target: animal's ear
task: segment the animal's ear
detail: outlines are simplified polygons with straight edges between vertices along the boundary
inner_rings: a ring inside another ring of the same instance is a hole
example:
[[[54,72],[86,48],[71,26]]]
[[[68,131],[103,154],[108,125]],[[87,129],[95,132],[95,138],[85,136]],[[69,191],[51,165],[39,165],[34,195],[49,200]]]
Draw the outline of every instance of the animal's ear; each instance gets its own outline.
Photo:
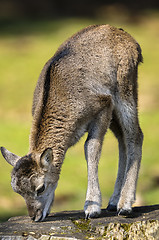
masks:
[[[14,167],[15,166],[17,161],[20,157],[12,153],[5,148],[3,147],[1,147],[1,152],[3,156],[8,163]]]
[[[53,158],[53,152],[51,148],[46,148],[48,149],[45,149],[43,153],[41,155],[40,160],[40,164],[44,171],[47,171],[48,170],[50,165],[52,164]]]

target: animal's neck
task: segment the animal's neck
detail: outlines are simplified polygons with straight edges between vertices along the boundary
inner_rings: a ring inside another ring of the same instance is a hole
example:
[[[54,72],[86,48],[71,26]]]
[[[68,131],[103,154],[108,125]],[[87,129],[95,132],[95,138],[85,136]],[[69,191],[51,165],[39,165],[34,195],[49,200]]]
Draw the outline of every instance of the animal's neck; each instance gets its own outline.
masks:
[[[56,112],[53,108],[51,112],[50,110],[48,115],[48,111],[44,112],[42,116],[40,118],[36,118],[36,116],[34,116],[30,137],[30,152],[36,152],[41,154],[46,148],[52,148],[53,150],[54,159],[54,163],[58,163],[56,164],[59,165],[59,169],[61,167],[65,154],[69,146],[70,139],[73,131],[71,131],[72,121],[71,119],[69,122],[69,117],[66,111],[66,109],[60,109],[56,110]]]

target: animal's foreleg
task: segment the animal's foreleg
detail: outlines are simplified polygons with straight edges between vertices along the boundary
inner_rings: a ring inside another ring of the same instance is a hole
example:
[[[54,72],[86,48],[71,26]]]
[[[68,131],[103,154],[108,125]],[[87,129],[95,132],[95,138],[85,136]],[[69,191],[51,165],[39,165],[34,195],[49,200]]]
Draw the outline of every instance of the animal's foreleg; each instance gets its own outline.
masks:
[[[90,129],[87,140],[85,144],[85,154],[87,162],[88,180],[88,184],[86,198],[85,206],[84,207],[86,218],[91,217],[95,217],[99,215],[101,211],[101,195],[98,178],[98,164],[101,153],[102,145],[104,136],[110,124],[111,116],[111,108],[110,108],[106,110],[108,111],[103,111],[93,123],[91,124]]]
[[[101,148],[102,143],[97,139],[90,137],[89,136],[85,144],[85,152],[87,163],[88,180],[88,184],[86,198],[85,206],[84,207],[86,218],[91,217],[95,217],[99,215],[101,211],[101,195],[98,178],[98,164],[100,156]]]

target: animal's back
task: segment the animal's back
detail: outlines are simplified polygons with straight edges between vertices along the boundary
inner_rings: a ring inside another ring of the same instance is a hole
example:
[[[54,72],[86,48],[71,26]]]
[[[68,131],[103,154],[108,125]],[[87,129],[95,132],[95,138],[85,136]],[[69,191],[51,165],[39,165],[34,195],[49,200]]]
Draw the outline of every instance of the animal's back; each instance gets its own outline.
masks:
[[[117,85],[121,86],[121,92],[122,90],[122,86],[126,84],[126,79],[133,69],[136,69],[138,64],[142,59],[140,47],[136,41],[127,33],[121,29],[114,28],[108,25],[97,25],[88,27],[74,35],[63,44],[60,47],[53,57],[46,65],[43,71],[42,77],[39,80],[35,94],[43,91],[37,91],[39,84],[41,89],[42,89],[50,84],[56,89],[56,94],[58,93],[63,95],[65,94],[71,98],[79,98],[83,95],[84,96],[89,92],[95,93],[95,94],[99,92],[104,93],[116,91]],[[51,82],[47,75],[48,70],[49,72],[49,78],[51,75]]]
[[[65,127],[69,128],[73,127],[72,132],[76,131],[82,123],[80,122],[85,122],[83,130],[80,130],[79,138],[86,129],[87,131],[87,126],[86,122],[90,122],[102,108],[109,104],[110,95],[114,102],[120,98],[127,98],[127,95],[134,95],[137,100],[137,86],[136,79],[138,63],[142,60],[140,47],[136,41],[127,33],[121,29],[114,28],[108,25],[98,25],[96,26],[90,26],[82,30],[73,36],[61,45],[55,54],[45,65],[40,76],[34,93],[33,108],[34,121],[33,128],[33,136],[37,136],[39,131],[39,124],[42,125],[41,120],[45,122],[50,114],[52,119],[56,119],[60,118],[61,122],[65,122]],[[36,137],[33,137],[33,142],[35,142]]]

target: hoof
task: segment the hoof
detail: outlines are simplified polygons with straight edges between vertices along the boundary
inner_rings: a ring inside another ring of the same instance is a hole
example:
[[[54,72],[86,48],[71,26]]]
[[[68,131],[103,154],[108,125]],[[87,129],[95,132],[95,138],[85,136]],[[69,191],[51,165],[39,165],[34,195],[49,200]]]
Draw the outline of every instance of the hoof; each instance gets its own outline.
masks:
[[[119,215],[126,216],[130,216],[132,212],[132,209],[119,209],[118,212],[118,217]]]
[[[87,220],[91,218],[95,218],[99,217],[100,213],[98,212],[95,212],[91,213],[86,213],[85,216],[86,221]]]
[[[99,203],[95,201],[91,201],[87,200],[84,207],[85,215],[85,219],[93,218],[97,218],[101,213],[100,203]]]
[[[117,212],[117,206],[115,205],[109,204],[106,209],[108,211],[113,212]]]

